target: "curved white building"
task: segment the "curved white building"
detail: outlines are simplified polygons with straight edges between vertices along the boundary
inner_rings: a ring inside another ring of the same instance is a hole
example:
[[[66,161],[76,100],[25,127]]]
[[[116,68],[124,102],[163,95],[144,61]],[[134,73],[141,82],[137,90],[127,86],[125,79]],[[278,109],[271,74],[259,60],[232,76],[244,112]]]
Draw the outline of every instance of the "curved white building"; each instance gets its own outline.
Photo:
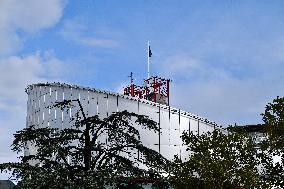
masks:
[[[156,133],[141,129],[140,133],[143,144],[159,152],[168,159],[172,159],[177,154],[184,160],[188,155],[184,147],[180,138],[183,131],[192,131],[197,134],[205,132],[211,131],[215,128],[216,124],[196,115],[165,105],[137,98],[110,92],[103,91],[92,88],[56,83],[41,83],[30,85],[25,89],[28,95],[26,126],[37,125],[40,127],[68,128],[73,124],[71,119],[78,110],[79,106],[74,106],[69,113],[58,108],[53,107],[54,103],[69,99],[72,100],[79,99],[87,116],[98,115],[102,118],[106,117],[114,112],[126,110],[132,112],[148,116],[158,123],[160,128],[161,133]]]

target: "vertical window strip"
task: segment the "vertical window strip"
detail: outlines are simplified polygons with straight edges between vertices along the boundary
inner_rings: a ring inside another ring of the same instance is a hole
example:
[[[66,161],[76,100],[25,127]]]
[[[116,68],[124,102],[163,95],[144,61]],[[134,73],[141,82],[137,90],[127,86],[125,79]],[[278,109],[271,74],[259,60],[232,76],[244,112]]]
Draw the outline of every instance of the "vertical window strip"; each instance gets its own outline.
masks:
[[[161,112],[160,105],[159,106],[159,113],[158,111],[159,115],[159,153],[161,153],[161,115],[160,117]]]
[[[188,121],[189,119],[189,126],[188,124],[189,128],[189,133],[191,130],[191,119],[189,117]]]
[[[109,113],[109,105],[108,101],[109,103],[108,99],[108,95],[107,93],[106,99],[107,111],[106,109],[107,112],[106,113],[108,118],[109,114],[108,111]]]
[[[61,129],[63,129],[64,115],[64,111],[61,111]]]
[[[97,115],[99,115],[99,107],[98,96],[97,98],[97,106],[96,104],[97,111]]]
[[[90,108],[90,92],[88,89],[87,94],[87,109],[86,114],[89,115],[90,111],[89,112]]]
[[[117,104],[116,102],[117,109],[117,113],[119,111],[118,107],[119,103],[119,96],[117,94]]]
[[[198,136],[199,134],[199,129],[200,125],[199,124],[199,119],[197,123],[198,123]]]

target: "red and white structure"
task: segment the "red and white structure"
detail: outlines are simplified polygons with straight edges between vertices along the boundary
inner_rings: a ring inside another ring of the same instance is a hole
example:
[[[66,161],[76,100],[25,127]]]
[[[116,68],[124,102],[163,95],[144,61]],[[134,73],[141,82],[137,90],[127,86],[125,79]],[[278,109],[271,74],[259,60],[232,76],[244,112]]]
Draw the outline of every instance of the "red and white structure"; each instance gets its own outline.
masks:
[[[155,76],[153,76],[149,78],[144,80],[144,84],[143,86],[139,86],[132,83],[128,86],[124,88],[124,95],[127,95],[132,97],[136,97],[140,99],[145,99],[153,102],[162,104],[169,105],[170,89],[170,79],[167,79]]]

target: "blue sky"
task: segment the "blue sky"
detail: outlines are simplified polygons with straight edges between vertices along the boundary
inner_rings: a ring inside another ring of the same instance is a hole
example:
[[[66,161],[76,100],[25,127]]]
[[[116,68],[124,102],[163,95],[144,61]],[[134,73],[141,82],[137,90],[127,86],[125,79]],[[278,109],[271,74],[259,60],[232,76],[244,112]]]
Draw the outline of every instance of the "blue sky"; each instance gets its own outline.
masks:
[[[25,86],[32,83],[51,81],[57,81],[93,87],[110,91],[118,92],[122,91],[122,87],[129,82],[128,74],[133,71],[138,85],[147,75],[147,41],[150,40],[153,55],[151,59],[151,74],[167,77],[173,80],[171,87],[171,101],[173,106],[199,115],[223,125],[234,124],[250,124],[261,123],[260,113],[264,111],[265,105],[278,95],[283,96],[284,88],[284,1],[280,0],[269,1],[265,0],[212,0],[208,1],[190,0],[127,0],[122,1],[112,0],[48,0],[1,0],[0,5],[0,147],[0,162],[15,159],[15,155],[9,151],[13,133],[25,127],[26,105],[27,96],[24,91]]]

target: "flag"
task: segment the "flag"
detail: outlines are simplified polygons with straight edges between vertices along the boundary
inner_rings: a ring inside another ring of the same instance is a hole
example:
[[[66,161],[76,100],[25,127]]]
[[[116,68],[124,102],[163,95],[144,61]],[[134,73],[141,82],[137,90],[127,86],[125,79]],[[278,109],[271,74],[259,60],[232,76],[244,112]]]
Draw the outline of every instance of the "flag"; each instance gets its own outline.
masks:
[[[149,51],[148,56],[151,57],[152,56],[152,52],[151,51],[150,46],[149,44],[149,48],[148,53]]]

